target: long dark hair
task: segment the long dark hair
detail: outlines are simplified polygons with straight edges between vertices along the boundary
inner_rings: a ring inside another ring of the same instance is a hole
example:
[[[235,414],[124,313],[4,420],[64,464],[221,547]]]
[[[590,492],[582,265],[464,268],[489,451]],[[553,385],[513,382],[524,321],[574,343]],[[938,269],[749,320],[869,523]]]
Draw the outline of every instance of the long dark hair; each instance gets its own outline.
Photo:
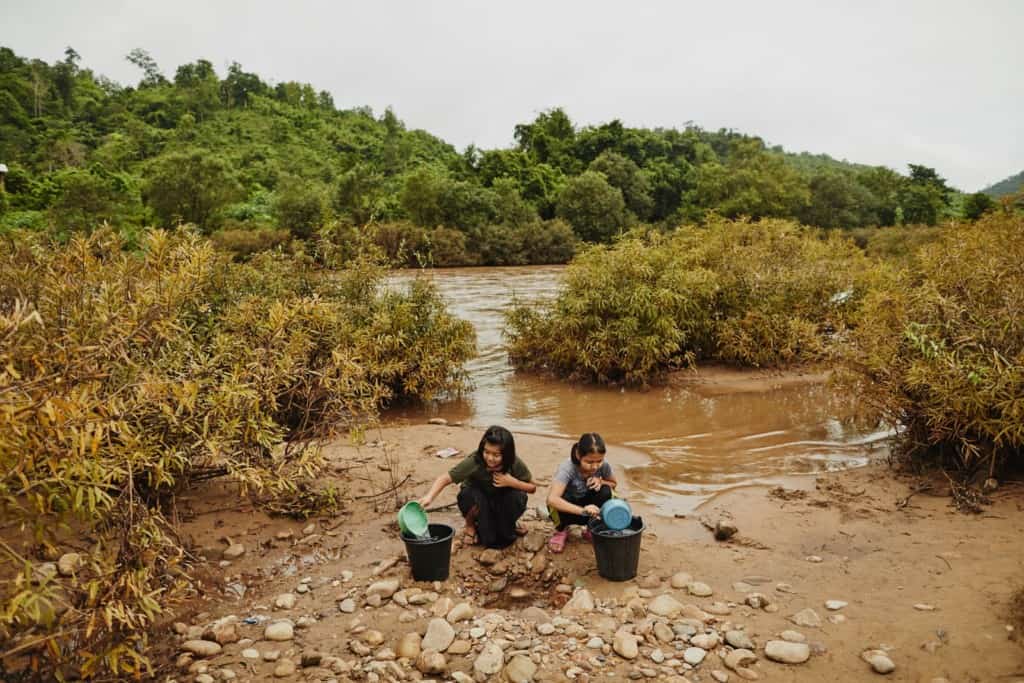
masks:
[[[515,442],[511,432],[505,428],[501,426],[494,425],[489,427],[484,433],[478,446],[477,453],[477,458],[480,463],[484,465],[483,455],[485,444],[491,444],[499,447],[502,455],[501,472],[509,472],[516,458]]]
[[[605,442],[599,434],[595,433],[585,433],[580,438],[578,442],[573,444],[570,455],[571,459],[574,464],[579,465],[581,457],[592,453],[606,454],[606,449]]]

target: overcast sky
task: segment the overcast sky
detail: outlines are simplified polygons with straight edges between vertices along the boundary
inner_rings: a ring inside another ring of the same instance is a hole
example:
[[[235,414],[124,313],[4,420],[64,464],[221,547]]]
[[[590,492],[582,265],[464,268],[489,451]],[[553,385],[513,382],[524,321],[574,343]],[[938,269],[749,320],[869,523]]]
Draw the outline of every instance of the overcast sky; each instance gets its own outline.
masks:
[[[972,192],[1024,169],[1024,0],[798,0],[613,2],[542,0],[300,1],[179,0],[162,2],[116,1],[0,0],[0,43],[23,56],[54,62],[70,44],[82,55],[82,65],[123,84],[135,84],[141,74],[123,58],[135,46],[147,50],[169,78],[179,64],[205,57],[223,74],[232,60],[271,82],[298,80],[331,92],[339,109],[367,105],[379,113],[389,105],[409,128],[423,128],[461,149],[471,143],[484,148],[511,146],[514,125],[560,105],[579,127],[619,119],[629,126],[729,128],[759,136],[790,151],[808,151],[860,163],[886,165],[905,173],[907,162],[932,166],[957,188]]]

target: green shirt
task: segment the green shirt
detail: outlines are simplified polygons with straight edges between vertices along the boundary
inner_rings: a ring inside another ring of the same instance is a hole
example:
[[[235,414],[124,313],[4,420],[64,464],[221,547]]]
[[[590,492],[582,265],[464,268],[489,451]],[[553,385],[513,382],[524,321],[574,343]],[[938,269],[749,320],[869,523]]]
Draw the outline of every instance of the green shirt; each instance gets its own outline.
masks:
[[[448,471],[453,483],[457,483],[464,487],[471,485],[480,488],[487,494],[491,493],[495,490],[492,474],[477,456],[476,450]],[[532,481],[532,475],[525,463],[517,455],[508,473],[520,481],[527,482]]]

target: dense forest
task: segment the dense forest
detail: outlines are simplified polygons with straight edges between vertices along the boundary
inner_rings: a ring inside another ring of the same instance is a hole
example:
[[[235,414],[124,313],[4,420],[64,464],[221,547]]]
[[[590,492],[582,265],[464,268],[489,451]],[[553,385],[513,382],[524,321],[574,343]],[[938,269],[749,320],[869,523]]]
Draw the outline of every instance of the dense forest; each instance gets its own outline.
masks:
[[[402,265],[516,264],[566,262],[581,242],[606,242],[639,223],[663,228],[707,220],[708,215],[786,218],[826,229],[935,223],[956,216],[975,218],[995,205],[986,194],[961,195],[932,168],[909,163],[907,174],[834,160],[826,155],[791,154],[756,137],[730,130],[629,128],[616,120],[596,126],[577,127],[563,109],[551,109],[514,128],[515,145],[506,149],[457,149],[423,130],[409,130],[390,108],[377,117],[369,108],[337,110],[330,93],[299,82],[270,83],[233,62],[222,77],[206,59],[178,66],[170,79],[144,49],[126,55],[142,74],[138,84],[124,87],[82,66],[80,56],[69,47],[62,60],[49,64],[0,47],[0,163],[7,164],[6,193],[0,200],[0,231],[26,226],[66,237],[109,221],[131,242],[142,226],[168,227],[188,222],[239,256],[309,238],[319,230],[371,226],[373,237],[393,262]]]

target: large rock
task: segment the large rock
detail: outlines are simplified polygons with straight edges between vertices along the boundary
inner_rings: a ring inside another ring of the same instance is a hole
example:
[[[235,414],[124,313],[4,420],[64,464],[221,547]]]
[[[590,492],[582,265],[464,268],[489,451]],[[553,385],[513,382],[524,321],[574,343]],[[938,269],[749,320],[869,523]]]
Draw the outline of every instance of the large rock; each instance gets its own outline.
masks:
[[[765,645],[765,656],[769,659],[778,662],[790,664],[801,664],[806,662],[810,657],[810,649],[808,645],[804,643],[796,643],[780,640],[770,640]]]
[[[501,670],[504,663],[504,655],[502,650],[495,642],[487,642],[474,662],[473,667],[475,673],[484,676],[494,676]]]
[[[455,638],[456,633],[452,626],[445,619],[435,618],[429,622],[426,633],[421,643],[422,650],[433,650],[439,652],[444,652],[450,645]]]
[[[516,655],[511,658],[504,671],[504,677],[511,683],[530,683],[537,670],[537,665],[527,657],[522,655]]]
[[[683,611],[683,604],[679,602],[669,595],[664,594],[657,597],[649,603],[648,608],[649,612],[656,615],[671,618],[678,616]]]

